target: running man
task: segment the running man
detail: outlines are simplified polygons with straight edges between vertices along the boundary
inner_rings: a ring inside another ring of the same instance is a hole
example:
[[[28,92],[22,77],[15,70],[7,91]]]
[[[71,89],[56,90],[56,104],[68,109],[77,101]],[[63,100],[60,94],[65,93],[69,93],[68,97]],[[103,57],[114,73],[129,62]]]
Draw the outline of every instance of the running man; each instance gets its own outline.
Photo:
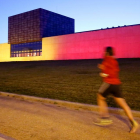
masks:
[[[102,70],[101,71],[100,75],[103,79],[103,83],[99,89],[97,96],[97,101],[99,108],[100,115],[101,119],[98,120],[100,121],[95,122],[95,124],[100,125],[105,125],[113,123],[111,122],[113,121],[109,119],[109,114],[106,101],[106,97],[111,93],[112,94],[114,99],[117,103],[125,112],[129,119],[131,124],[132,124],[132,129],[131,127],[130,133],[135,133],[139,126],[139,125],[134,119],[131,110],[127,104],[125,100],[122,95],[120,86],[121,84],[121,82],[118,76],[119,72],[119,68],[117,60],[114,57],[114,53],[113,48],[109,46],[110,47],[106,47],[104,59],[102,63],[98,65],[98,68]]]

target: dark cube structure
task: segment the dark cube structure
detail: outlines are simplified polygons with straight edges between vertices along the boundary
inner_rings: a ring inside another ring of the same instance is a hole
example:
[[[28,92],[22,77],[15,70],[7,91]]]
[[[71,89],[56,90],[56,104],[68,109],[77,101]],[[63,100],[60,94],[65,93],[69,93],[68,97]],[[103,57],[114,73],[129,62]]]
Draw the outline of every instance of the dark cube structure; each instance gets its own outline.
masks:
[[[8,43],[11,44],[17,44],[33,42],[42,41],[43,36],[44,37],[48,37],[62,35],[70,34],[74,33],[74,19],[68,17],[40,8],[27,12],[16,15],[8,17]]]

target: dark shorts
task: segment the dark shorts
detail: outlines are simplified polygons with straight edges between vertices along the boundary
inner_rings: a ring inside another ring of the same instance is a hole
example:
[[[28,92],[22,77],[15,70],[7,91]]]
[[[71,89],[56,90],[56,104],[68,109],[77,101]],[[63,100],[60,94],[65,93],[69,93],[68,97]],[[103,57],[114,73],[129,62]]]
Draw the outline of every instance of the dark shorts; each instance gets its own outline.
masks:
[[[109,84],[104,82],[99,89],[99,93],[104,97],[106,98],[109,94],[112,94],[114,97],[123,98],[121,89],[120,85],[115,85]]]

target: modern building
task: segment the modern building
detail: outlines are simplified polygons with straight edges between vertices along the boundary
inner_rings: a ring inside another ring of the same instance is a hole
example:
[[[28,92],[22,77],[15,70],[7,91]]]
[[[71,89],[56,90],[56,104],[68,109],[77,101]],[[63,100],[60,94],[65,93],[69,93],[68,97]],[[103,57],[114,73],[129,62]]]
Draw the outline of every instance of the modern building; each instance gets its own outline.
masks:
[[[103,55],[104,47],[109,46],[113,46],[115,50],[117,58],[140,58],[140,24],[125,26],[102,29],[97,30],[74,33],[74,19],[46,10],[40,8],[38,9],[16,15],[12,16],[8,18],[8,43],[0,44],[0,62],[11,61],[28,61],[51,60],[60,60],[83,59],[100,59]]]

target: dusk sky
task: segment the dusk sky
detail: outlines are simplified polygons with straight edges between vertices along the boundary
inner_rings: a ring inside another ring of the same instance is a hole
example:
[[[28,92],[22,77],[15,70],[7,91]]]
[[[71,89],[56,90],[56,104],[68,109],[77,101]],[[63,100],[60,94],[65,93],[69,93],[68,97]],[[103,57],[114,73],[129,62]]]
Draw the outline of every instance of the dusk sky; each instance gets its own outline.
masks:
[[[140,24],[140,0],[88,0],[0,0],[0,43],[7,43],[8,41],[8,17],[14,15],[32,10],[39,8],[42,8],[65,16],[70,17],[75,19],[75,32],[79,32],[93,30],[110,27],[110,28],[114,26],[114,27],[126,25]]]

